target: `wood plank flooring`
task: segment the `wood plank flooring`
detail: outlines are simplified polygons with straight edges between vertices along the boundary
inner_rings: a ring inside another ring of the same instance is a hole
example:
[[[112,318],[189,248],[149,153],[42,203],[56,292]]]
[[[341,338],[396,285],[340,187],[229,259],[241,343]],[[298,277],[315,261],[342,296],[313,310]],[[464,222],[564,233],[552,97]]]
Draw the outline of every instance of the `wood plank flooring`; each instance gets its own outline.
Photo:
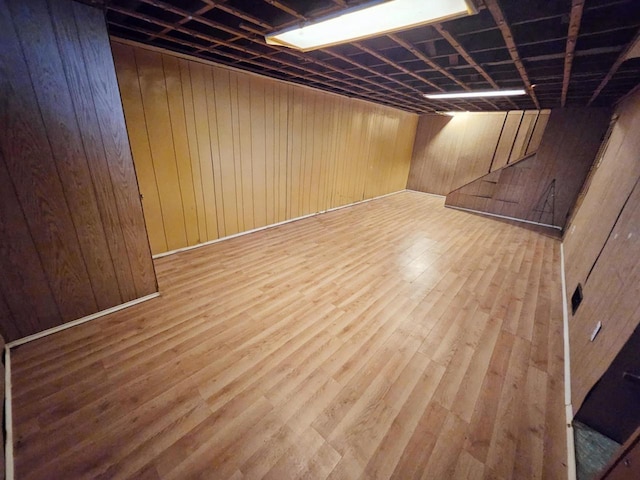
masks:
[[[493,479],[566,478],[566,445],[564,424],[562,323],[558,239],[520,225],[444,208],[442,199],[414,192],[404,192],[155,261],[162,297],[11,350],[16,471],[18,479],[89,478],[183,479],[187,478],[434,479]]]

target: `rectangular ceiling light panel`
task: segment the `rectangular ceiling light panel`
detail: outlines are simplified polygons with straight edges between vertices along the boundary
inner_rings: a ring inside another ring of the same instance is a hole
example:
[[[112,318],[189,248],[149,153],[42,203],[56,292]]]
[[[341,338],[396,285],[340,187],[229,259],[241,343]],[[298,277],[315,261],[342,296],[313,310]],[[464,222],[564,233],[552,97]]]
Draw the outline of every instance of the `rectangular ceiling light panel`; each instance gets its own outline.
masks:
[[[349,9],[333,16],[327,17],[301,27],[294,27],[265,36],[267,44],[286,46],[304,51],[308,51],[329,46],[410,28],[425,24],[438,22],[476,13],[472,3],[466,0],[394,0],[382,2],[378,1]]]
[[[526,94],[525,89],[513,89],[509,90],[474,91],[456,92],[449,93],[427,94],[423,95],[430,99],[444,99],[467,98],[499,97],[522,95]]]

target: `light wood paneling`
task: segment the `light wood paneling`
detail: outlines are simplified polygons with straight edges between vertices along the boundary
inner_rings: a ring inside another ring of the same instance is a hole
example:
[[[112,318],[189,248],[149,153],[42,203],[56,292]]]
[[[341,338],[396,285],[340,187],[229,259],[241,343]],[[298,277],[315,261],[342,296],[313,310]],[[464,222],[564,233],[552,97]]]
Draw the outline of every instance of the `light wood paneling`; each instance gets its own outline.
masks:
[[[157,260],[162,297],[12,350],[17,478],[296,478],[463,478],[480,472],[484,478],[566,479],[566,443],[564,417],[562,316],[558,240],[521,226],[443,208],[441,199],[414,192],[401,193]]]
[[[606,370],[639,323],[638,266],[638,234],[640,199],[638,180],[640,176],[640,164],[638,160],[640,117],[640,93],[636,93],[622,104],[617,111],[618,118],[614,125],[607,145],[592,175],[580,206],[574,215],[565,235],[564,242],[567,285],[569,299],[580,282],[583,287],[584,301],[570,321],[570,336],[572,360],[572,389],[574,408],[578,409],[588,392]],[[589,342],[590,334],[598,321],[602,321],[603,328],[594,342]]]
[[[491,171],[498,170],[507,164],[511,155],[515,140],[519,130],[524,113],[524,111],[508,111],[505,121],[496,149],[491,166]]]
[[[2,108],[0,115],[0,181],[2,185],[2,209],[0,217],[2,262],[2,293],[11,317],[0,326],[9,341],[156,291],[156,285],[116,83],[103,16],[99,10],[62,0],[23,2],[4,0],[0,5],[0,34],[3,47],[0,56]]]
[[[508,162],[506,163],[513,163],[524,156],[525,156],[529,142],[531,139],[539,112],[537,111],[525,111],[522,117],[511,151]]]
[[[537,152],[495,171],[456,190],[447,195],[446,205],[487,212],[564,228],[570,210],[574,204],[607,128],[610,112],[606,109],[563,109],[552,111],[546,130]]]
[[[159,253],[199,243],[403,189],[406,184],[418,116],[390,108],[345,98],[241,72],[188,60],[115,41],[113,48],[134,159],[136,163],[153,253]]]
[[[540,112],[536,111],[517,111],[511,112],[454,113],[450,115],[422,115],[419,119],[407,188],[430,193],[445,195],[462,186],[523,156],[533,137],[535,121]],[[542,134],[546,122],[542,122],[536,136]]]
[[[539,149],[546,127],[548,123],[551,111],[549,110],[542,110],[538,114],[532,134],[529,140],[528,145],[525,151],[524,156],[535,152]]]

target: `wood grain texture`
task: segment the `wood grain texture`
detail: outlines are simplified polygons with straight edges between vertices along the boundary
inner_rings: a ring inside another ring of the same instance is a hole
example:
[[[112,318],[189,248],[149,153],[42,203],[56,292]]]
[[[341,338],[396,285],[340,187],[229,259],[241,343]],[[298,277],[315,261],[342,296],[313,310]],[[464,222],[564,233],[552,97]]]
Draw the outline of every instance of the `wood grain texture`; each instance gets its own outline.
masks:
[[[256,76],[115,42],[113,48],[133,150],[153,252],[158,253],[199,243],[403,189],[406,185],[417,116],[389,108],[349,99]]]
[[[539,116],[539,111],[513,112],[468,112],[462,113],[456,112],[452,115],[424,115],[420,116],[413,153],[407,188],[414,190],[444,195],[466,184],[523,156],[532,136],[535,119]]]
[[[525,111],[520,122],[519,126],[510,154],[509,158],[507,163],[513,163],[524,156],[526,154],[527,148],[531,139],[533,132],[539,113],[538,111]]]
[[[447,205],[492,213],[555,226],[564,227],[570,210],[575,202],[597,152],[609,122],[610,112],[606,109],[564,109],[552,111],[538,150],[534,153],[474,181],[450,193],[446,201]],[[534,131],[530,124],[528,131]],[[521,149],[526,149],[523,142]]]
[[[512,223],[443,208],[442,200],[415,192],[401,193],[156,260],[163,297],[13,349],[12,357],[16,467],[19,478],[418,478],[566,478],[563,378],[562,316],[558,240]]]
[[[592,387],[604,373],[638,325],[640,308],[637,294],[639,257],[638,226],[640,222],[640,188],[638,184],[640,176],[640,165],[637,154],[640,144],[637,132],[640,125],[640,94],[634,94],[617,109],[618,118],[612,129],[608,144],[590,180],[581,204],[568,227],[564,240],[567,286],[567,294],[570,298],[579,282],[583,285],[584,300],[570,322],[570,335],[572,360],[572,395],[574,406],[577,410]],[[588,340],[592,331],[598,321],[602,321],[603,327],[593,343]]]
[[[519,130],[524,113],[524,111],[508,111],[495,152],[491,166],[491,171],[497,170],[505,166],[508,162],[512,152],[515,140]]]
[[[109,43],[105,41],[106,31],[105,19],[101,11],[94,8],[87,8],[76,2],[71,2],[84,56],[87,66],[87,71],[111,176],[120,223],[127,247],[127,258],[131,268],[136,295],[142,297],[157,290],[157,284],[150,252],[149,240],[146,231],[135,168],[132,157],[113,60]]]
[[[121,209],[118,200],[124,188],[134,188],[133,196],[140,207],[132,162],[129,155],[130,180],[127,185],[114,181],[114,172],[119,166],[119,153],[112,148],[114,139],[120,137],[120,152],[129,149],[123,121],[119,134],[105,127],[121,112],[104,19],[99,11],[64,0],[39,0],[27,3],[10,0],[0,4],[2,51],[0,55],[2,110],[0,114],[0,173],[3,201],[1,218],[3,259],[2,292],[12,319],[0,325],[10,341],[156,291],[155,279],[142,216],[139,210],[137,224],[146,248],[146,272],[140,273],[140,263],[133,265],[129,256],[137,251],[127,234],[127,225],[136,214],[135,209]],[[116,96],[108,100],[95,85],[113,81]],[[152,282],[136,284],[136,279],[143,275]]]

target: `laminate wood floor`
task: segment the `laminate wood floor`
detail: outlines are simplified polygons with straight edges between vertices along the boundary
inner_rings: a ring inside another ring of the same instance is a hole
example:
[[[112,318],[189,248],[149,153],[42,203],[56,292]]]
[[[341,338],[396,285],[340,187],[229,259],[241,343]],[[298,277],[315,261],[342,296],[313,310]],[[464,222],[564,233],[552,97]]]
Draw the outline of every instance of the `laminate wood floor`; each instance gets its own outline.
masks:
[[[162,297],[11,350],[16,473],[18,479],[136,478],[141,479],[231,478],[236,479],[270,478],[353,479],[361,478],[492,479],[566,478],[566,444],[564,423],[562,314],[558,239],[515,224],[444,208],[440,198],[412,192],[400,193],[155,261]]]

